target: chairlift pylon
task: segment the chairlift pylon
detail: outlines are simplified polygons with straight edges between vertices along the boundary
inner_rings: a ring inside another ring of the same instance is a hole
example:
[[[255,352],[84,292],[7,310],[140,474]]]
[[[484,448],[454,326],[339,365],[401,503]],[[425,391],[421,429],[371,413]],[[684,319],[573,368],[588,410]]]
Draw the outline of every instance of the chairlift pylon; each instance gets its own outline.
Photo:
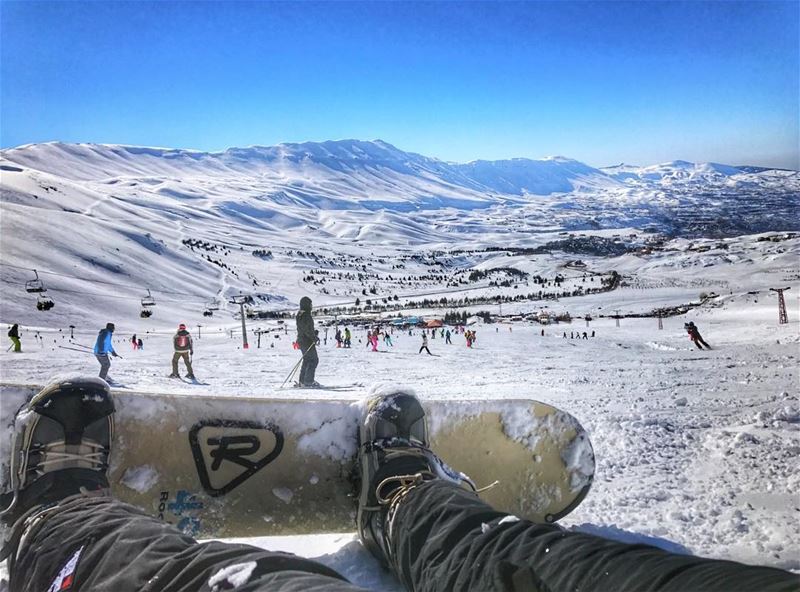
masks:
[[[41,293],[46,291],[43,282],[38,278],[38,273],[34,268],[35,279],[26,281],[25,286],[26,291],[30,293]]]
[[[149,287],[147,290],[147,295],[141,299],[141,307],[151,307],[156,305],[155,301],[151,294]]]

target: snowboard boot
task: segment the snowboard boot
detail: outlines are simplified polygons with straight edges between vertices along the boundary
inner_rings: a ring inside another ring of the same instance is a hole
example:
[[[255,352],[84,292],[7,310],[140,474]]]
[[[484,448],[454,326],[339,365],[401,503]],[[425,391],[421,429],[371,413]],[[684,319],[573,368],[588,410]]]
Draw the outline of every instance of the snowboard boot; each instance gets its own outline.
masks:
[[[430,450],[424,409],[414,394],[399,392],[375,396],[368,400],[364,416],[359,429],[358,472],[357,479],[359,492],[357,522],[359,536],[363,545],[387,568],[393,561],[390,542],[397,508],[409,492],[424,482],[435,479],[444,479],[457,484],[466,483],[474,490],[474,485],[467,476],[450,468]]]
[[[81,377],[48,385],[17,412],[14,422],[13,435],[14,439],[10,467],[10,489],[0,495],[0,518],[5,525],[11,527],[11,539],[18,539],[27,519],[73,495],[107,495],[109,488],[107,474],[110,445],[113,434],[113,415],[115,410],[108,386],[101,378]]]

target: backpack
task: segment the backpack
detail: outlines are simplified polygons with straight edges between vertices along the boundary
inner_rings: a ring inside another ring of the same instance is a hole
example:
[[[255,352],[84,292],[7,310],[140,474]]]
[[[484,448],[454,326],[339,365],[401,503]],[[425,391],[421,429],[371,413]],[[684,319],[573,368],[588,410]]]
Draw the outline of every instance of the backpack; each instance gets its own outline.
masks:
[[[184,348],[188,347],[189,342],[189,338],[188,334],[178,334],[176,340],[176,346],[179,348]]]

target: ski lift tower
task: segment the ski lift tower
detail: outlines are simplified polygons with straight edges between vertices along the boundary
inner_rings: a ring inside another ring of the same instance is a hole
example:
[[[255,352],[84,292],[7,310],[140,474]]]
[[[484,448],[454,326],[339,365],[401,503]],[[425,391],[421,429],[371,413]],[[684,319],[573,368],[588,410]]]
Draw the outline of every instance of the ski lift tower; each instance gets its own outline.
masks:
[[[244,309],[245,304],[252,302],[252,296],[241,294],[232,298],[231,303],[239,305],[240,309],[242,328],[243,349],[248,349],[249,347],[246,329],[246,317]]]
[[[770,288],[770,291],[775,291],[778,295],[778,304],[779,320],[779,324],[788,324],[788,317],[783,292],[789,290],[790,286],[785,288]]]

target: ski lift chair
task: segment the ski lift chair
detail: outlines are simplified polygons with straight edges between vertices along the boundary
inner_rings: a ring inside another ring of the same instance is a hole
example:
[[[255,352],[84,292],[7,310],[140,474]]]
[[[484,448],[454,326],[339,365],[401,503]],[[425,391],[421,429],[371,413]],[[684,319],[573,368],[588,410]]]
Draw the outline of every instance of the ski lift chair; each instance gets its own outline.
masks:
[[[42,281],[38,277],[38,272],[34,269],[35,279],[26,281],[25,286],[26,291],[30,293],[41,293],[46,291]]]
[[[212,317],[213,315],[213,311],[209,309],[207,309],[203,311],[203,316],[206,317]]]
[[[46,296],[40,295],[37,300],[37,310],[42,311],[48,311],[54,307],[54,301],[50,298]]]
[[[144,308],[151,307],[156,305],[156,303],[150,292],[149,287],[147,291],[147,295],[141,299],[141,306]],[[149,314],[146,316],[150,316]]]
[[[207,311],[214,311],[219,310],[220,306],[219,307],[219,302],[215,299],[214,299],[207,302],[205,307]]]

